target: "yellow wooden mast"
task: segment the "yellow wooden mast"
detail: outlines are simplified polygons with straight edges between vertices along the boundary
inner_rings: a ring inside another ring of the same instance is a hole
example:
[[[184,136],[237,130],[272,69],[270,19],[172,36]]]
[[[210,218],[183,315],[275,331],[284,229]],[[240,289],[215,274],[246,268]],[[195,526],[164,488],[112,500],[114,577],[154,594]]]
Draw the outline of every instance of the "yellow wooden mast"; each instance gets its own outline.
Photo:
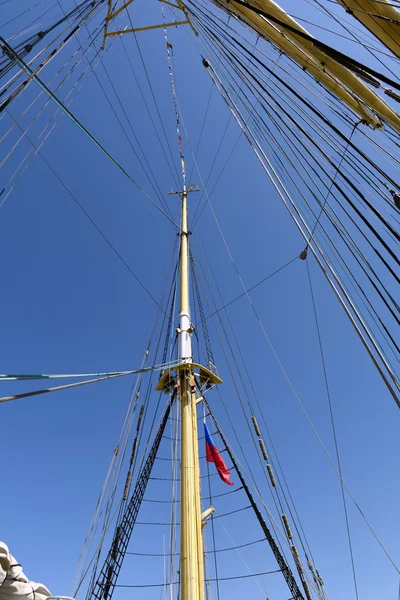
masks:
[[[193,330],[190,314],[189,253],[189,241],[187,197],[189,192],[195,192],[200,190],[184,187],[183,192],[170,192],[181,196],[180,267],[180,305],[178,335],[178,362],[166,370],[160,378],[156,388],[160,391],[169,391],[172,386],[177,386],[181,407],[181,435],[180,450],[181,454],[180,493],[180,600],[204,600],[204,556],[202,530],[204,519],[215,510],[210,506],[202,515],[201,508],[199,456],[198,449],[196,386],[210,386],[223,383],[217,374],[208,368],[193,362],[191,338]]]
[[[188,255],[189,247],[188,238],[189,234],[187,220],[187,192],[185,188],[181,195],[182,203],[181,230],[180,234],[181,244],[180,279],[180,325],[178,331],[179,364],[186,366],[179,370],[179,391],[181,406],[181,479],[180,502],[180,560],[181,600],[204,600],[204,593],[203,546],[201,522],[199,460],[198,451],[197,416],[196,406],[195,383],[192,367],[192,347],[191,343],[192,327],[190,317],[189,294]]]

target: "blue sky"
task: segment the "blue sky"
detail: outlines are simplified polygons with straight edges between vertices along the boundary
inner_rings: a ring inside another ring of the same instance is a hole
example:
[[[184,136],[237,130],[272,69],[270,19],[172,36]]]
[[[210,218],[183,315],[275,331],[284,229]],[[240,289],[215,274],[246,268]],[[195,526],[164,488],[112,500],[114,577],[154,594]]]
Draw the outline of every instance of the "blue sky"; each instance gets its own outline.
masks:
[[[155,314],[152,302],[97,232],[38,155],[1,209],[0,244],[3,274],[1,371],[27,373],[96,372],[138,368]],[[121,425],[132,382],[124,379],[7,404],[1,406],[3,455],[2,537],[34,580],[43,581],[55,594],[66,592]],[[319,316],[344,477],[358,503],[392,556],[398,561],[398,410],[314,261],[309,259]],[[331,598],[354,599],[339,482],[295,400],[245,297],[227,309],[317,564]],[[168,222],[65,116],[42,148],[45,157],[148,289],[157,299],[165,282],[176,238]],[[241,139],[211,199],[243,282],[249,287],[299,254],[305,245],[245,140]],[[296,390],[332,457],[334,447],[305,263],[298,260],[251,293],[252,300]],[[114,40],[103,59],[175,219],[179,214],[178,197],[166,195],[176,185],[166,165],[119,39]],[[150,187],[95,78],[90,76],[70,109],[153,197]],[[168,33],[174,48],[176,84],[183,115],[193,146],[197,141],[212,85],[185,30],[175,28]],[[396,599],[399,578],[351,502],[348,504],[360,600]],[[204,246],[226,303],[243,291],[208,207],[191,238],[193,254],[212,280]],[[179,165],[170,85],[162,30],[137,35],[174,156]],[[257,459],[211,318],[209,324],[218,369],[225,383],[221,390],[246,455],[263,487]],[[230,114],[214,90],[198,156],[202,176],[205,181]],[[123,38],[149,106],[154,110],[134,38]],[[162,567],[157,577],[148,561],[137,567],[125,565],[124,582],[132,582],[140,570],[141,582],[162,581]],[[242,515],[225,523],[236,544],[244,537],[243,524],[250,539],[258,537],[254,525]],[[208,397],[232,446],[244,460],[216,392]],[[213,177],[218,175],[239,133],[231,119]],[[131,10],[139,26],[159,17],[159,6],[140,4]],[[264,554],[245,556],[254,572],[275,568],[267,547]],[[131,544],[140,549],[153,540],[158,549],[165,531],[150,535],[140,526]],[[16,118],[37,92],[32,84],[9,110]],[[97,73],[120,117],[124,119],[101,64]],[[316,14],[308,4],[284,3],[309,19]],[[34,19],[31,12],[2,32],[8,36]],[[244,572],[243,563],[221,559],[221,570]],[[0,5],[1,14],[11,18],[26,3]],[[235,599],[243,596],[242,582],[221,589]],[[284,600],[286,591],[266,577],[261,582]],[[3,384],[4,395],[33,388],[22,384]],[[55,109],[49,107],[34,127],[36,135]],[[68,51],[49,67],[48,78],[68,57]],[[219,530],[220,546],[230,545],[225,531]],[[224,483],[213,481],[215,493],[225,492]],[[167,495],[167,484],[148,491]],[[241,504],[225,506],[220,500],[219,509],[222,513]],[[4,132],[12,122],[5,116],[0,126]],[[25,139],[21,144],[20,157],[30,148]],[[198,194],[192,194],[190,210],[195,210]],[[252,582],[254,597],[265,597]],[[154,409],[158,398],[154,394],[149,407]],[[118,589],[117,598],[132,592]],[[265,503],[273,505],[265,487]],[[192,182],[201,185],[195,173]]]

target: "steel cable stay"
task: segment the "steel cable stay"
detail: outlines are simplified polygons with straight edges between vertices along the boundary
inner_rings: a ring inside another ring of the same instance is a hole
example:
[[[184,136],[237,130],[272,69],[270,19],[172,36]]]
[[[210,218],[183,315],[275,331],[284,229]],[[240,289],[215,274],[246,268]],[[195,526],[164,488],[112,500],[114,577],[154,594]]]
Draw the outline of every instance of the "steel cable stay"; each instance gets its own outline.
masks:
[[[204,398],[204,405],[210,413],[214,426],[222,441],[223,445],[226,449],[232,462],[233,466],[242,486],[243,486],[251,505],[265,535],[272,551],[281,569],[287,583],[295,598],[303,599],[303,596],[299,589],[290,569],[281,544],[279,538],[290,548],[288,541],[267,507],[262,498],[250,465],[247,473],[243,470],[237,457],[231,449],[212,412],[208,401]],[[246,482],[243,476],[242,471],[248,476],[251,483],[264,508],[269,519],[276,538],[274,539],[271,534]],[[310,598],[309,586],[313,588],[318,597],[322,599],[320,591],[304,570],[300,569],[296,560],[294,560],[301,580],[303,585],[306,597]],[[221,402],[222,398],[218,387],[217,389]],[[228,412],[224,403],[223,403],[225,411]],[[232,420],[228,417],[229,421]],[[247,463],[245,455],[244,456]]]
[[[235,143],[232,148],[229,155],[224,164],[209,194],[210,198],[218,183],[236,148],[241,138],[241,131],[237,138]],[[198,211],[198,215],[196,221],[195,219],[196,213],[193,218],[194,222],[192,229],[194,230],[208,203],[206,198],[204,202],[202,207],[200,211]],[[280,58],[279,54],[272,69],[276,67]],[[255,100],[249,110],[249,114],[251,111],[255,106],[257,100]],[[238,93],[239,95],[240,89]],[[211,176],[211,170],[210,173]]]
[[[36,150],[32,147],[26,154],[24,158],[18,166],[9,180],[5,185],[0,195],[3,195],[13,179],[15,179],[14,183],[6,194],[2,199],[0,207],[2,205],[15,187],[37,152],[43,145],[59,121],[63,113],[62,113],[58,107],[46,126],[42,130],[37,139],[43,138]],[[79,93],[87,79],[96,68],[98,63],[103,59],[99,58],[93,68],[94,58],[74,84],[64,101],[68,100],[68,95],[74,91],[75,90],[74,94],[67,104],[68,107]],[[56,119],[54,124],[46,135],[44,136],[46,129],[50,126],[51,122],[60,111],[60,116]],[[16,179],[14,178],[17,176],[18,170],[22,168],[24,162],[28,160],[29,159],[25,166]],[[81,82],[83,75],[87,75]],[[98,51],[95,55],[98,56]]]
[[[320,175],[310,162],[309,164],[310,168],[311,168],[318,178],[320,178]],[[301,152],[301,144],[300,147],[297,148],[292,151],[296,152]],[[280,131],[281,134],[286,136],[286,132],[282,129],[282,131]],[[296,131],[291,130],[291,135],[296,135]],[[326,186],[326,184],[321,178],[321,185]],[[306,149],[309,154],[309,150],[307,150],[307,146],[305,144],[305,151]],[[354,224],[358,227],[356,223],[355,223],[353,219],[353,224]],[[296,173],[300,176],[300,172]],[[329,176],[327,172],[326,171],[326,175]],[[302,176],[303,181],[305,181],[303,177]],[[350,214],[348,216],[351,218]],[[342,190],[342,194],[343,196],[343,192]],[[331,205],[330,208],[332,209]],[[311,153],[310,156],[312,156]]]
[[[266,541],[266,538],[256,540],[252,541],[245,544],[237,545],[231,547],[214,550],[210,550],[205,552],[205,554],[219,553],[228,552],[236,549],[258,544]],[[131,552],[127,551],[125,555],[140,556],[150,556],[159,557],[164,556],[164,553],[153,553]],[[179,553],[174,553],[175,556],[179,555]],[[144,503],[147,499],[143,499]]]
[[[328,87],[330,86],[329,79],[330,75],[328,75],[328,79],[327,83]],[[332,79],[332,85],[334,86],[336,85]],[[393,117],[395,113],[393,111],[389,114],[392,114]],[[297,45],[296,47],[297,51],[299,51]],[[389,106],[388,108],[388,109],[390,113]],[[351,76],[354,77],[354,75]],[[386,110],[385,108],[384,110]],[[336,58],[335,59],[336,61]]]
[[[265,110],[265,105],[264,108]],[[326,185],[325,183],[324,185]]]
[[[260,573],[249,575],[249,574],[227,577],[221,577],[218,581],[229,581],[241,579],[245,579],[251,577],[257,577],[281,572],[281,570],[271,570],[273,571],[268,571]],[[165,583],[160,583],[158,584],[144,584],[140,585],[120,584],[116,584],[115,588],[150,588],[159,587],[157,588],[165,587]],[[206,583],[210,581],[217,581],[216,579],[205,579]],[[178,585],[178,582],[176,582],[171,585]],[[292,598],[288,600],[293,600]]]
[[[286,200],[285,204],[290,203],[289,211],[294,216],[297,225],[300,219],[303,236],[310,241],[310,249],[323,271],[326,274],[325,265],[335,280],[336,263],[343,269],[346,266],[343,251],[346,247],[352,260],[357,261],[365,276],[373,287],[375,285],[376,293],[381,294],[381,299],[387,298],[387,309],[391,301],[393,305],[394,299],[386,289],[383,281],[380,287],[374,263],[369,262],[369,254],[364,255],[362,246],[359,245],[359,240],[352,240],[344,216],[345,213],[350,220],[352,218],[341,205],[339,207],[333,206],[328,200],[331,188],[340,189],[340,193],[347,200],[346,193],[361,214],[356,213],[362,221],[361,226],[368,227],[367,222],[373,227],[376,221],[381,229],[376,230],[386,245],[383,250],[389,253],[390,246],[386,238],[382,238],[382,229],[385,227],[385,218],[379,212],[375,203],[370,201],[369,209],[365,213],[360,210],[361,200],[356,198],[357,195],[356,183],[359,184],[362,178],[366,193],[361,193],[362,198],[366,198],[369,193],[372,197],[374,186],[369,183],[368,176],[361,173],[361,169],[354,175],[350,155],[352,156],[353,147],[348,139],[347,147],[341,137],[341,146],[333,158],[323,163],[323,167],[318,171],[320,180],[329,172],[329,166],[336,168],[334,175],[330,174],[330,188],[328,183],[323,188],[327,194],[315,192],[316,185],[306,179],[301,179],[299,172],[296,170],[294,160],[300,156],[306,157],[309,160],[312,154],[312,137],[309,129],[302,129],[300,126],[294,129],[293,116],[297,111],[290,102],[281,98],[281,103],[285,103],[287,114],[293,118],[290,124],[283,128],[282,132],[278,130],[282,127],[283,117],[278,118],[278,109],[275,106],[266,108],[258,105],[260,104],[256,94],[261,95],[260,89],[271,90],[269,82],[263,82],[257,92],[251,95],[247,93],[247,87],[243,91],[241,85],[248,84],[251,78],[257,76],[257,70],[251,63],[246,71],[241,64],[228,65],[228,61],[221,65],[221,79],[210,65],[212,85],[215,85],[228,105],[232,106],[230,115],[234,117],[241,127],[248,129],[244,135],[254,143],[251,143],[253,151],[257,147],[256,153],[261,163],[264,158],[270,168],[270,178],[276,176],[274,185],[283,200],[284,195]],[[145,398],[137,422],[136,437],[133,439],[130,463],[129,464],[123,496],[115,512],[111,514],[115,501],[120,474],[122,473],[122,464],[128,456],[128,442],[138,405],[138,397],[134,395],[141,390],[141,372],[129,372],[138,374],[137,387],[132,389],[128,408],[123,425],[121,448],[124,447],[119,462],[113,458],[106,476],[104,487],[107,491],[102,490],[99,499],[103,507],[96,517],[105,514],[104,522],[100,534],[101,540],[92,557],[90,555],[94,541],[84,555],[86,561],[77,575],[73,587],[80,587],[90,568],[93,565],[91,584],[89,585],[88,598],[94,591],[97,584],[95,598],[110,598],[114,587],[165,587],[167,583],[136,586],[136,585],[117,585],[115,575],[120,570],[119,558],[121,551],[126,553],[130,535],[128,533],[131,523],[127,520],[127,515],[132,519],[132,510],[137,513],[134,519],[135,524],[149,524],[147,521],[136,521],[137,514],[140,507],[135,501],[132,509],[132,501],[138,499],[135,496],[138,489],[142,498],[140,503],[147,500],[144,497],[145,487],[150,480],[158,478],[151,476],[151,470],[155,462],[159,458],[161,461],[162,457],[157,457],[159,447],[164,437],[163,433],[169,420],[171,429],[172,452],[176,451],[178,441],[178,412],[175,417],[171,416],[170,410],[173,407],[177,411],[177,402],[173,404],[173,396],[168,399],[168,406],[161,417],[159,409],[161,405],[161,393],[159,397],[152,421],[149,423],[149,404],[154,366],[147,369],[151,370],[151,376],[145,393]],[[241,375],[239,360],[234,357],[235,351],[232,343],[228,342],[228,350],[233,357],[234,367],[229,368],[233,381],[236,376],[234,370],[239,372],[240,384],[233,383],[267,483],[269,485],[278,514],[289,511],[305,556],[309,547],[300,523],[298,526],[294,515],[298,517],[295,507],[293,513],[290,502],[294,505],[286,482],[285,482],[288,492],[288,498],[283,483],[280,483],[279,476],[274,487],[271,477],[268,480],[268,470],[261,460],[260,449],[263,455],[263,450],[260,444],[257,449],[258,434],[253,431],[250,416],[256,412],[251,392],[245,377]],[[244,292],[227,304],[221,302],[221,307],[208,310],[210,319],[214,315],[223,323],[223,310],[245,294],[268,343],[296,399],[341,482],[343,501],[345,502],[345,489],[349,494],[369,528],[391,562],[398,570],[391,557],[374,531],[350,492],[342,477],[338,448],[336,444],[338,467],[329,455],[319,435],[314,427],[298,397],[288,376],[267,334],[248,292],[262,283],[266,278],[249,288],[245,286],[225,238],[207,193],[207,199],[229,256],[236,272]],[[159,332],[156,348],[154,353],[154,362],[161,352],[164,338],[164,354],[170,359],[173,349],[173,315],[175,310],[176,274],[179,265],[179,259],[175,269],[170,289],[167,293],[167,282],[164,290],[163,298],[168,297],[168,303],[159,302],[151,295],[160,310],[157,312],[157,327],[154,324],[153,333]],[[261,495],[257,486],[256,491],[270,520],[273,528],[276,527],[278,541],[271,542],[271,534],[265,536],[278,560],[279,570],[222,578],[219,581],[252,577],[282,572],[289,584],[289,580],[295,589],[295,582],[290,579],[290,571],[285,563],[285,558],[279,537],[289,548],[291,536],[289,534],[284,520],[280,526],[275,522],[264,501],[261,499]],[[203,340],[209,362],[214,362],[208,330],[193,263],[193,296],[197,303],[194,302],[197,312],[195,312],[195,323],[198,318],[203,328]],[[171,502],[171,517],[166,525],[171,527],[168,556],[171,557],[170,568],[169,585],[173,586],[179,583],[179,578],[173,573],[172,557],[177,555],[172,551],[176,540],[176,526],[178,526],[175,509],[177,501],[173,491],[173,498]],[[372,331],[369,321],[365,319],[349,290],[349,284],[347,280],[343,283],[342,274],[338,283],[347,301],[347,312],[356,317],[366,332]],[[102,545],[106,534],[116,517],[116,526],[113,541],[107,560],[100,574],[103,576],[103,584],[96,580]],[[251,505],[221,514],[220,517],[228,516],[237,512],[253,508],[265,534],[262,516],[251,496],[248,487],[240,475],[243,484],[240,489],[244,490],[250,499]],[[303,576],[295,555],[293,555],[294,563],[305,586],[308,581],[320,599],[325,597],[321,591],[319,579],[314,577],[314,584],[310,575],[304,574]],[[126,266],[128,266],[97,226],[59,178],[49,164],[40,153],[43,159],[84,213]],[[352,286],[359,285],[359,294],[364,294],[365,303],[363,303],[367,310],[369,305],[367,291],[368,289],[363,281],[360,285],[349,269],[346,276]],[[294,133],[294,139],[300,139],[302,133],[309,134],[306,143],[303,143],[300,148],[287,149],[289,136]],[[225,445],[225,451],[229,453],[236,471],[239,472],[238,465],[242,467],[228,446],[213,416],[215,427]],[[267,160],[260,145],[266,143],[267,132],[273,132],[271,137],[271,151],[274,158],[269,161],[270,155]],[[341,241],[341,245],[331,257],[326,248],[332,246],[332,234],[333,228]],[[217,571],[217,550],[214,535],[214,520],[212,516],[213,550],[206,550],[206,554],[214,554],[214,570]],[[372,343],[380,359],[383,356],[382,363],[388,362],[385,355],[385,351],[373,336]],[[325,372],[324,360],[310,275],[309,278],[323,366]],[[324,149],[328,158],[328,150],[330,143],[333,143],[334,135],[327,129],[325,132]],[[178,481],[176,468],[176,458],[172,459],[171,481]],[[333,430],[335,431],[328,382],[325,374]],[[208,472],[206,476],[209,484],[209,498],[212,499],[211,478],[217,473],[211,475]],[[249,472],[250,480],[255,483],[255,476],[249,463],[245,463]],[[283,160],[278,160],[279,151],[282,151],[290,166],[285,166]],[[140,444],[145,445],[141,462],[137,450]],[[214,580],[210,574],[206,574],[205,582],[218,581],[218,572]],[[383,327],[386,327],[379,314],[375,315],[378,320],[375,325],[379,329],[379,322]],[[324,226],[319,222],[322,214],[326,215],[328,223]],[[283,269],[294,261],[294,258],[270,275],[267,278]],[[249,107],[257,106],[250,118],[245,113],[246,110],[249,112]],[[289,184],[281,185],[283,174],[288,176]],[[137,476],[136,485],[132,495],[132,483],[134,474]],[[231,93],[240,86],[233,103]],[[226,340],[229,340],[226,327],[221,327]],[[301,593],[296,591],[293,595],[295,598],[303,598]],[[353,560],[348,520],[347,529],[349,530],[350,553]],[[300,217],[297,201],[302,207],[301,210],[305,212]],[[128,117],[121,102],[120,106],[128,121]],[[227,79],[233,73],[233,77],[228,86]],[[307,201],[306,194],[309,190],[311,198]],[[232,364],[229,356],[225,357],[226,362]],[[207,38],[207,43],[212,43],[213,37]],[[202,32],[208,36],[206,29],[202,26]],[[196,154],[192,155],[197,168]],[[153,174],[155,185],[158,187],[158,191],[162,195]],[[310,226],[315,220],[315,225],[313,231]],[[321,209],[319,215],[317,212],[317,204]],[[163,147],[164,155],[168,163],[166,152]],[[55,114],[62,109],[59,105]],[[163,320],[160,327],[158,327],[159,320]],[[92,66],[88,59],[88,69]],[[175,260],[171,260],[171,270]],[[143,360],[148,360],[148,352]],[[356,584],[355,569],[354,572],[354,583]],[[162,363],[163,365],[170,364],[170,361]],[[111,375],[122,375],[122,373],[115,373]],[[296,206],[292,196],[296,198]],[[83,55],[86,55],[81,45]],[[37,151],[35,143],[32,146]],[[146,458],[147,449],[150,452]],[[150,523],[158,526],[160,523]],[[236,550],[239,546],[231,547]],[[50,95],[46,105],[50,102]],[[167,567],[165,566],[165,573],[167,574]],[[367,220],[363,221],[361,215]],[[389,330],[385,332],[390,336]],[[300,181],[296,182],[296,176]],[[390,229],[390,233],[396,233]],[[377,335],[373,331],[372,336]],[[162,556],[166,556],[166,550]],[[169,220],[174,224],[171,217]],[[224,410],[227,411],[224,403]],[[149,433],[146,441],[146,434]],[[258,542],[251,542],[249,545]],[[313,570],[310,568],[313,576]]]
[[[373,16],[382,18],[381,14],[375,13],[370,13],[361,7],[358,9],[351,9],[357,12],[360,12],[368,14]],[[392,0],[391,4],[389,1],[389,6],[394,6],[392,7],[398,8],[400,4],[396,4],[396,0]],[[374,3],[379,4],[388,4],[383,0],[372,0]],[[336,5],[336,0],[328,0],[328,2],[335,3]]]
[[[254,409],[251,405],[251,401],[238,364],[228,336],[227,335],[223,322],[221,320],[220,315],[218,315],[226,341],[241,381],[242,386],[244,389],[250,409],[250,414],[254,413]],[[249,419],[245,409],[236,383],[234,383],[245,420],[249,425]],[[277,505],[273,496],[273,498],[278,514],[280,513],[281,515],[285,512],[282,505],[282,500],[277,490],[276,489],[279,508]],[[270,488],[272,494],[272,489],[270,485],[270,480],[267,476],[264,464],[260,460],[261,467],[265,474],[267,482]],[[254,445],[257,454],[260,458],[258,445],[253,435],[252,436]],[[228,361],[227,363],[228,367],[233,381],[234,381],[233,373]],[[225,359],[227,360],[223,345],[220,339],[221,346],[225,355]],[[304,550],[304,545],[299,533],[298,533],[303,547]],[[219,337],[218,328],[216,328],[217,334]],[[250,427],[250,433],[252,434],[252,428]],[[296,524],[297,532],[299,531]],[[251,469],[250,465],[247,466]]]
[[[240,345],[238,343],[237,345],[240,350]],[[253,409],[252,408],[252,410],[253,410]],[[260,410],[261,412],[261,409]]]
[[[357,74],[364,73],[392,86],[396,89],[400,90],[400,84],[381,73],[354,59],[322,42],[317,39],[285,22],[260,8],[254,7],[243,0],[236,0],[238,4],[243,6],[275,24],[295,35],[310,42],[317,48],[340,64]]]
[[[230,362],[219,332],[219,328],[214,324],[214,328],[217,334],[222,351],[231,376],[244,418],[251,437],[256,454],[258,457],[261,468],[268,485],[270,481],[267,475],[267,470],[259,451],[260,449],[258,442],[254,434],[253,429],[240,392],[238,384],[233,373],[233,369]],[[218,311],[218,319],[232,360],[234,364],[250,410],[250,415],[254,413],[254,409],[251,404],[250,396],[242,374],[230,340],[223,321]],[[272,489],[269,485],[269,487],[277,511],[279,514],[279,509],[272,493]],[[207,301],[209,311],[213,311]],[[281,503],[279,496],[278,497],[278,503]],[[202,269],[203,277],[204,275],[204,270]],[[249,464],[246,465],[250,468]],[[210,289],[208,285],[206,286]]]
[[[108,588],[108,583],[103,579],[104,583],[99,584],[99,580],[96,585],[96,589],[101,590],[107,590],[106,595],[107,593],[107,597],[110,597],[111,592],[114,587],[118,587],[120,585],[125,585],[123,584],[116,584],[115,586],[115,574],[120,571],[119,570],[120,566],[116,566],[115,568],[114,566],[112,571],[108,571],[108,577],[107,581],[110,577],[111,586],[113,587]],[[287,566],[281,561],[280,566],[284,566],[286,574],[286,579],[289,572]],[[220,515],[221,517],[236,513],[238,511],[236,510],[232,511],[229,511],[229,513],[225,513]],[[251,505],[252,506],[247,506],[237,510],[243,510],[255,507]],[[143,522],[138,521],[137,522],[135,517],[135,524],[139,525],[140,524]],[[111,565],[108,558],[105,564],[107,565]],[[296,598],[302,598],[302,596],[298,594],[297,593]],[[274,571],[275,572],[281,572],[282,570],[283,569],[279,569]],[[96,597],[98,596],[98,592],[94,592],[94,596]],[[151,522],[151,524],[159,525],[161,524],[157,523]],[[127,547],[128,542],[124,543],[124,547]],[[265,571],[264,574],[266,574],[270,573],[270,571]],[[162,525],[170,525],[170,523],[166,523]],[[222,581],[225,579],[223,577],[219,579]],[[256,576],[256,574],[252,574],[249,576]],[[118,539],[114,535],[114,540]],[[277,549],[275,549],[275,554],[277,554]],[[115,563],[119,565],[122,564],[120,563],[122,562]],[[104,567],[102,573],[105,574]],[[152,479],[152,476],[150,475],[149,479]],[[223,551],[227,551],[227,549],[222,549]],[[269,539],[270,545],[271,543],[271,539]],[[125,556],[125,551],[122,557]],[[292,585],[294,584],[294,580],[293,579]],[[128,584],[126,585],[130,585],[132,584]],[[254,543],[254,540],[253,542],[250,543]],[[132,497],[135,498],[135,496]],[[233,576],[236,577],[238,576]]]
[[[373,532],[375,536],[376,538],[376,535],[373,531],[368,523],[367,523],[369,526],[372,532]],[[332,463],[333,467],[334,465],[334,464],[331,459],[330,459]],[[381,543],[382,542],[379,542],[382,547],[383,547]],[[228,252],[229,254],[229,249]],[[304,407],[303,410],[304,412]],[[222,235],[222,232],[221,233]],[[232,261],[232,258],[231,259]],[[326,453],[326,450],[325,451]],[[385,551],[386,553],[386,550]]]
[[[118,482],[118,477],[113,485],[108,484],[113,461],[115,463],[118,456],[118,462],[122,462],[120,457],[124,454],[137,404],[137,392],[140,388],[140,377],[138,377],[132,388],[131,396],[122,426],[119,438],[114,450],[111,464],[97,502],[94,514],[83,544],[81,552],[70,583],[69,589],[70,593],[78,584],[78,582],[87,568],[90,558],[90,554],[99,525],[102,514],[110,504],[110,500],[113,495],[112,491],[116,486]],[[142,364],[141,367],[145,365],[148,355],[146,351],[143,354]],[[148,346],[152,343],[150,339]],[[100,545],[98,552],[102,549]],[[122,453],[118,452],[121,448]]]
[[[100,25],[97,25],[89,35],[89,37],[85,39],[84,44],[91,38],[89,43],[85,51],[87,52],[94,44],[94,43],[102,31]],[[28,63],[30,67],[31,66],[36,58],[38,58],[38,54],[35,58]],[[85,22],[85,27],[88,32],[88,27],[86,23]],[[77,49],[73,52],[72,56],[76,54],[77,50]],[[67,63],[69,59],[67,59],[66,63]],[[81,46],[80,42],[79,43]],[[43,49],[42,52],[44,51]],[[97,52],[96,55],[97,57]],[[23,69],[22,72],[23,74]]]
[[[147,175],[150,184],[167,214],[168,214],[170,220],[174,225],[177,232],[178,227],[174,222],[170,209],[164,198],[163,194],[156,178],[134,130],[131,121],[128,116],[109,74],[103,62],[102,63],[103,69],[112,88],[129,126],[131,132],[137,144],[147,166],[147,169],[144,166],[129,137],[126,133],[126,131],[111,102],[102,85],[101,86],[114,113],[134,153],[137,158],[142,169]],[[147,172],[148,168],[151,178]]]
[[[141,466],[138,466],[138,452],[142,439],[146,421],[147,411],[149,403],[151,386],[153,381],[151,376],[147,388],[145,398],[142,402],[137,424],[136,429],[136,434],[133,440],[131,453],[125,483],[121,500],[111,520],[111,510],[117,489],[115,488],[113,497],[108,508],[108,513],[103,525],[102,543],[104,541],[106,533],[115,518],[115,536],[119,536],[120,527],[124,520],[126,512],[130,510],[131,502],[129,498],[133,481],[135,476],[139,477],[139,468],[141,472],[143,468],[143,460]],[[99,546],[95,561],[91,564],[92,574],[88,588],[87,597],[92,593],[96,584],[96,580],[102,545]],[[158,311],[156,321],[153,328],[153,335],[158,328],[157,326],[161,313]],[[158,339],[156,354],[158,350],[162,334],[162,328],[161,328]],[[167,413],[164,413],[164,416],[160,420],[161,425],[166,423]],[[167,411],[169,411],[173,397],[170,397]],[[149,437],[143,454],[146,454],[149,443]],[[139,390],[136,394],[137,400],[141,390]],[[161,440],[158,433],[155,438]],[[145,352],[149,354],[149,347]],[[154,462],[155,456],[150,459]]]

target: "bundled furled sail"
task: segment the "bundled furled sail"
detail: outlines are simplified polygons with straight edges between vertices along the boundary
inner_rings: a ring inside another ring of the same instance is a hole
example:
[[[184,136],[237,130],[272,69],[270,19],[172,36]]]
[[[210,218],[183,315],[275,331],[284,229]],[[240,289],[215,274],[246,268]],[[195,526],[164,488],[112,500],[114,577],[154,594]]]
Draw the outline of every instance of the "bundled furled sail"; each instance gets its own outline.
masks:
[[[387,0],[381,0],[377,2],[369,0],[335,0],[340,4],[351,14],[367,28],[388,48],[397,56],[400,58],[400,11],[391,3]]]
[[[15,558],[11,555],[7,546],[4,542],[0,542],[0,600],[9,600],[17,598],[21,600],[44,600],[52,595],[50,591],[42,584],[30,581],[24,574],[21,566]]]
[[[375,128],[382,127],[382,121],[386,122],[400,132],[400,117],[383,99],[348,68],[323,51],[320,47],[313,43],[312,36],[294,19],[272,0],[249,0],[245,2],[241,0],[213,0],[217,5],[244,22],[265,39],[271,42],[298,63],[301,67],[309,72],[321,83],[357,113],[365,123]]]

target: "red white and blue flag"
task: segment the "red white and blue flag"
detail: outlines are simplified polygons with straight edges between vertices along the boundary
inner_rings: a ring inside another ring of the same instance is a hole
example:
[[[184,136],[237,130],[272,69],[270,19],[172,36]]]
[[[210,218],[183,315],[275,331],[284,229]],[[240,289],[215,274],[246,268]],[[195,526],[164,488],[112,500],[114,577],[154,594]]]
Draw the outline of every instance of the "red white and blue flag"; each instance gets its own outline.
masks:
[[[213,462],[215,465],[219,475],[222,480],[229,485],[233,485],[233,482],[229,481],[230,473],[225,464],[221,456],[212,439],[206,423],[204,423],[205,438],[206,446],[206,458],[207,462]]]

